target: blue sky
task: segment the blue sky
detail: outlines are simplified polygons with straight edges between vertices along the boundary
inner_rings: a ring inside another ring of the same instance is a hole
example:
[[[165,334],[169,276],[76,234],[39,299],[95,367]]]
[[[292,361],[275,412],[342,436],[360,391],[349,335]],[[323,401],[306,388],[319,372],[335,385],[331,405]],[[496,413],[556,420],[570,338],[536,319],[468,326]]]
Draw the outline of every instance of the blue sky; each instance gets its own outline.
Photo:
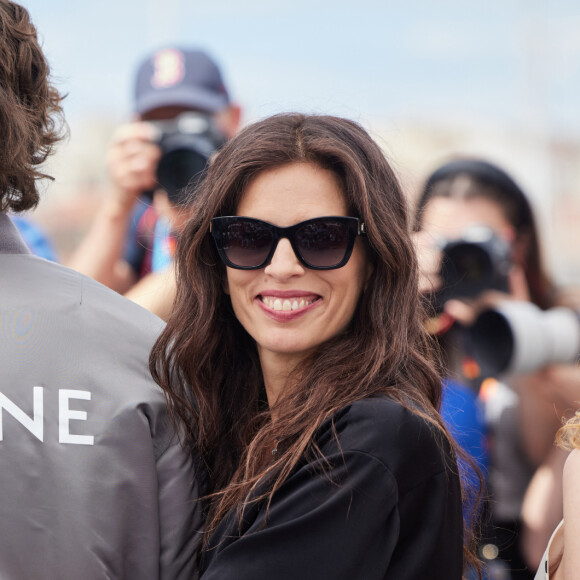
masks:
[[[130,115],[133,72],[140,59],[155,48],[174,42],[205,48],[219,61],[234,97],[245,108],[247,121],[282,110],[301,110],[341,114],[369,124],[375,119],[409,119],[442,123],[486,122],[580,136],[579,94],[580,88],[580,2],[573,0],[488,0],[484,3],[461,0],[291,0],[287,1],[265,0],[79,0],[21,0],[33,15],[60,88],[69,94],[65,108],[72,123],[80,116],[108,115],[121,119]]]

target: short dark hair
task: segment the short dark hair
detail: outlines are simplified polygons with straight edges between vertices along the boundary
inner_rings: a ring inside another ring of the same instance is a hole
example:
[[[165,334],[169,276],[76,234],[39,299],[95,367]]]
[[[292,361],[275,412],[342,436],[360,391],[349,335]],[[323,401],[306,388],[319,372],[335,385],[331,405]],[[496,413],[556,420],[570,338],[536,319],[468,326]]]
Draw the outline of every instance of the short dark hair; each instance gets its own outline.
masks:
[[[30,19],[28,11],[20,5],[8,0],[0,0],[0,212],[19,212],[34,208],[39,200],[37,180],[50,177],[39,170],[38,166],[42,164],[52,152],[55,144],[62,138],[65,127],[61,103],[62,97],[50,81],[50,69],[39,43],[36,29]]]

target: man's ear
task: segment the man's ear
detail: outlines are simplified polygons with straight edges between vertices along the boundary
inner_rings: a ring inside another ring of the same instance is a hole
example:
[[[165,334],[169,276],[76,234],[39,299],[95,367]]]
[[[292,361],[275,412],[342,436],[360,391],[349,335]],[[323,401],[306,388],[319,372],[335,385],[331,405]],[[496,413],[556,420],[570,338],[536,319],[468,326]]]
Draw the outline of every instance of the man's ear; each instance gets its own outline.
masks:
[[[215,119],[218,127],[223,133],[227,139],[231,139],[239,130],[241,123],[242,110],[240,106],[235,103],[231,103],[227,108],[222,111],[216,113]]]

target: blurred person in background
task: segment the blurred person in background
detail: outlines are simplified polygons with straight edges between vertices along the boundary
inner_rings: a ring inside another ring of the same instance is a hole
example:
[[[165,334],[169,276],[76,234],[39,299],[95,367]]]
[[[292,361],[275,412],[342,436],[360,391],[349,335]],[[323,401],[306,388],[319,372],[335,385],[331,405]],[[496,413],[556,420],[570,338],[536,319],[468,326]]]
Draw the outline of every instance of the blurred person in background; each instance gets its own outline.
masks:
[[[529,302],[546,311],[564,300],[564,294],[555,287],[542,264],[539,236],[529,201],[514,180],[499,167],[481,160],[457,159],[439,168],[430,176],[418,201],[416,227],[426,289],[438,313],[430,322],[433,332],[439,336],[449,376],[457,382],[473,389],[483,406],[489,434],[490,465],[488,478],[492,529],[483,544],[487,557],[504,561],[513,579],[531,579],[550,533],[561,515],[556,506],[544,512],[544,517],[535,519],[536,527],[522,529],[522,504],[527,487],[536,470],[551,458],[553,440],[568,401],[555,390],[548,389],[547,376],[551,373],[567,373],[575,377],[568,387],[573,389],[580,379],[575,365],[564,365],[564,371],[552,365],[524,375],[504,377],[487,377],[472,356],[469,329],[481,311],[499,304],[507,299]],[[496,272],[484,283],[468,286],[479,273],[478,258],[473,255],[452,258],[460,244],[475,246],[497,259]]]
[[[240,108],[231,101],[219,67],[205,51],[178,47],[168,47],[157,51],[142,62],[136,74],[134,107],[135,121],[117,128],[108,153],[108,169],[111,187],[87,235],[71,259],[70,266],[165,317],[172,302],[175,285],[171,266],[177,231],[188,216],[188,201],[182,190],[188,182],[201,174],[209,158],[224,142],[235,134],[240,125]]]
[[[197,503],[199,474],[189,453],[185,454],[169,421],[165,398],[148,373],[147,356],[163,324],[159,318],[102,285],[73,270],[35,256],[29,251],[9,216],[33,209],[39,201],[38,180],[49,177],[40,169],[65,131],[60,94],[50,81],[49,68],[26,9],[8,0],[0,0],[0,363],[0,576],[4,580],[41,579],[52,580],[119,578],[159,579],[167,578],[188,580],[196,575],[195,555],[202,516]]]

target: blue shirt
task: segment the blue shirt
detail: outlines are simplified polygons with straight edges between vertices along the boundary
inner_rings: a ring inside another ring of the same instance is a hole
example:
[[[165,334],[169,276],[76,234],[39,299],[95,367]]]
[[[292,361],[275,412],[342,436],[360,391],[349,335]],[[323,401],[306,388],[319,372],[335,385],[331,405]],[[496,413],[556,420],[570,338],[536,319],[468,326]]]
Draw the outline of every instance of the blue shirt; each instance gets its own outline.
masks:
[[[34,255],[56,262],[57,256],[51,242],[41,228],[29,220],[21,216],[10,215],[11,219],[16,226],[29,249]]]

